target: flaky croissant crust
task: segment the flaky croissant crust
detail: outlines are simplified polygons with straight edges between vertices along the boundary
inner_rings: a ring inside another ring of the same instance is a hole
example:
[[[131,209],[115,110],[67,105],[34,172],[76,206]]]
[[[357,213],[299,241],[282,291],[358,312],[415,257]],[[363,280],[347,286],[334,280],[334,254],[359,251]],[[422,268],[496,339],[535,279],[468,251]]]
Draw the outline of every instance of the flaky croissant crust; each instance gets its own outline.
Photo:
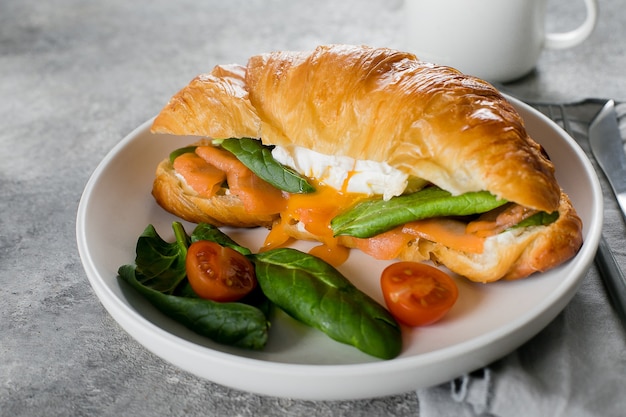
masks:
[[[331,155],[346,155],[356,159],[383,161],[411,175],[425,179],[453,193],[487,190],[499,197],[536,209],[551,212],[559,207],[560,190],[554,175],[554,168],[539,145],[528,136],[521,117],[499,92],[488,83],[450,68],[419,61],[414,55],[389,49],[341,45],[318,46],[313,52],[277,52],[251,57],[246,66],[218,66],[209,74],[199,76],[173,98],[155,120],[152,130],[159,133],[206,136],[215,138],[248,136],[261,138],[264,143],[286,147],[301,146]]]

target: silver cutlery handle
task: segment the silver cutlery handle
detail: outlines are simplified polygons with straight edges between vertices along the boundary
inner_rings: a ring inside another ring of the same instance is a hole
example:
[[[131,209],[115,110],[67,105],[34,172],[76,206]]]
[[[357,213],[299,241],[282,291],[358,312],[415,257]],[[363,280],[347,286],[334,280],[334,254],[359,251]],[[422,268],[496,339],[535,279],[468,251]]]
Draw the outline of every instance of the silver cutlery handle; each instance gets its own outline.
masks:
[[[616,311],[623,323],[626,323],[626,280],[613,255],[603,235],[600,238],[597,254],[596,252],[595,262],[601,276],[606,278],[603,281],[610,299]],[[609,279],[606,277],[612,277]]]

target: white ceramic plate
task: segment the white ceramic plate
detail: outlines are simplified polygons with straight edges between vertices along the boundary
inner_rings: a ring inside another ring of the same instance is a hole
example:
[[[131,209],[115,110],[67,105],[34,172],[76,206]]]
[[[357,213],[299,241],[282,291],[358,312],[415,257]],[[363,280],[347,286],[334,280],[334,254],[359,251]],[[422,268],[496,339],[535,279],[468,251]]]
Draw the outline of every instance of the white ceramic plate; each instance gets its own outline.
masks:
[[[464,373],[486,365],[512,351],[544,328],[570,301],[591,263],[598,243],[602,224],[602,194],[593,168],[577,144],[551,121],[522,103],[511,99],[525,119],[529,132],[549,153],[557,168],[557,177],[562,187],[567,191],[584,223],[585,243],[576,257],[558,268],[519,281],[475,284],[459,278],[460,299],[444,320],[432,326],[404,331],[404,349],[397,359],[383,361],[372,358],[352,347],[334,342],[321,333],[295,322],[285,315],[280,315],[271,327],[270,340],[265,350],[257,352],[222,346],[195,334],[163,315],[117,278],[117,269],[121,264],[133,263],[136,240],[148,224],[153,224],[164,238],[173,239],[171,224],[176,218],[156,205],[150,193],[156,164],[172,150],[193,142],[192,138],[160,136],[149,134],[149,120],[121,141],[102,161],[87,184],[78,209],[77,224],[78,248],[88,277],[95,292],[107,310],[129,334],[158,356],[196,375],[233,388],[273,396],[318,400],[353,399],[397,394],[447,381]],[[354,250],[349,259],[340,269],[352,282],[382,304],[378,283],[380,271],[389,263],[374,260]],[[265,230],[225,230],[237,241],[253,250],[258,249],[265,236]],[[194,225],[185,223],[189,233]]]

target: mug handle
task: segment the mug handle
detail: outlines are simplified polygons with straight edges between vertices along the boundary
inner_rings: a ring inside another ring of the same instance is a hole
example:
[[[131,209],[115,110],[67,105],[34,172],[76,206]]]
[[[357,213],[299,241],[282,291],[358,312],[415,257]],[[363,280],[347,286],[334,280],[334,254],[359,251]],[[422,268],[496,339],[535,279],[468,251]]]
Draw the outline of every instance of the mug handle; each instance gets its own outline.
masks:
[[[586,19],[579,27],[571,31],[560,33],[547,33],[545,39],[545,47],[549,49],[563,49],[572,47],[579,44],[589,36],[593,30],[597,22],[598,8],[597,0],[584,0],[586,11]]]

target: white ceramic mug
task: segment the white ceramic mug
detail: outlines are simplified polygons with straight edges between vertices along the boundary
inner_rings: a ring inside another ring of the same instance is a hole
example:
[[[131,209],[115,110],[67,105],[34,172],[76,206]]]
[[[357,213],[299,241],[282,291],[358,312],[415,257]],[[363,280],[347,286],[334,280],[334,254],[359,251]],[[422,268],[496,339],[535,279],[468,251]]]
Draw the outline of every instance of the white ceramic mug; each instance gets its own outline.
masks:
[[[528,73],[535,67],[543,48],[560,49],[572,47],[584,41],[591,33],[595,26],[597,18],[597,0],[584,0],[586,8],[586,18],[580,26],[572,31],[561,33],[546,33],[545,26],[547,0],[405,0],[406,28],[406,50],[414,53],[422,60],[455,67],[463,72],[494,82],[505,82],[519,78]]]

